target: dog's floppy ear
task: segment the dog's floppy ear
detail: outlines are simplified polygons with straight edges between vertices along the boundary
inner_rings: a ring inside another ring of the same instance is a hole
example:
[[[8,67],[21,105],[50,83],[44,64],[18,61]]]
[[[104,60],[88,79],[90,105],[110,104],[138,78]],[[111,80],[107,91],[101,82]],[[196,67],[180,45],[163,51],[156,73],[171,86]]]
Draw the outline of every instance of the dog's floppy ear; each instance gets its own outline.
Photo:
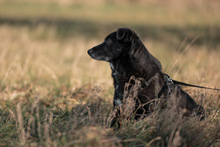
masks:
[[[119,28],[116,33],[116,38],[119,40],[125,39],[123,40],[127,41],[130,39],[128,37],[129,33],[129,29],[125,28]]]
[[[133,54],[137,48],[142,45],[142,44],[139,38],[136,33],[132,30],[128,28],[119,28],[116,33],[116,38],[119,40],[125,42],[123,43],[127,43],[127,45],[130,45],[131,49],[132,51],[133,49]]]

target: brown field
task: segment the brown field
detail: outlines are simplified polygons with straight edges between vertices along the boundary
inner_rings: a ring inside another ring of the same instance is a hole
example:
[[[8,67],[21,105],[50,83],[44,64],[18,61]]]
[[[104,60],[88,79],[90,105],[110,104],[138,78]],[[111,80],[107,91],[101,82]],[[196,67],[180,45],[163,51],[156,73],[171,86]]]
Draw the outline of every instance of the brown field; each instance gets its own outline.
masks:
[[[86,0],[82,1],[34,1],[14,0],[10,1],[0,0],[0,7],[0,115],[0,146],[167,146],[171,147],[184,146],[220,146],[220,92],[195,88],[183,87],[198,103],[204,106],[207,118],[203,121],[199,121],[192,117],[185,120],[181,118],[176,113],[169,110],[162,112],[157,111],[147,118],[140,121],[123,119],[121,130],[115,131],[109,127],[114,112],[112,108],[113,89],[110,68],[108,63],[93,60],[87,54],[88,49],[102,42],[105,36],[123,26],[132,28],[137,32],[150,52],[162,62],[164,72],[168,74],[174,79],[197,85],[220,88],[220,27],[219,10],[220,2],[216,0],[190,1],[179,2],[171,0],[166,2],[147,0],[149,1],[125,1],[121,2],[96,0],[90,3]]]

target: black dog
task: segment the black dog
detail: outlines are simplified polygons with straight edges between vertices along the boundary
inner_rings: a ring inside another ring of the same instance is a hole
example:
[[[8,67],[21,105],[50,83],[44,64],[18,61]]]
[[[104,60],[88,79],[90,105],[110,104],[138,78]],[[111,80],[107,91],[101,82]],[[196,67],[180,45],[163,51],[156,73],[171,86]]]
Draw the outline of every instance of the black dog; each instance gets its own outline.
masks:
[[[196,111],[197,114],[203,113],[203,109],[202,106],[197,105],[195,101],[185,92],[181,88],[179,85],[173,84],[167,75],[162,72],[162,68],[161,64],[154,56],[150,54],[135,32],[130,29],[126,28],[121,28],[106,37],[103,43],[88,50],[88,54],[93,58],[97,60],[101,60],[109,62],[112,70],[112,75],[114,82],[114,86],[115,90],[114,95],[114,100],[113,102],[114,106],[120,106],[124,97],[124,90],[125,84],[129,81],[132,76],[143,79],[141,83],[141,88],[138,89],[138,99],[136,102],[136,106],[139,110],[135,111],[137,117],[144,114],[148,114],[150,112],[148,103],[153,100],[158,98],[163,99],[167,99],[170,97],[176,97],[176,99],[180,99],[179,104],[179,108],[186,109],[190,112]],[[144,105],[140,109],[139,105]]]

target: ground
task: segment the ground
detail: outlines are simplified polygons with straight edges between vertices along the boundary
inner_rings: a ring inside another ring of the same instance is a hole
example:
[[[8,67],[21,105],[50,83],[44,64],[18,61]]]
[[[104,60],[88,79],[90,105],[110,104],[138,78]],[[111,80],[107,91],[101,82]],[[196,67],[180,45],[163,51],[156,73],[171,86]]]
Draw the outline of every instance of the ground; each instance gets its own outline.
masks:
[[[195,100],[199,104],[204,106],[207,118],[202,122],[193,117],[186,119],[180,118],[178,114],[170,110],[162,111],[157,111],[148,117],[140,121],[123,119],[121,129],[116,131],[110,128],[110,123],[114,113],[112,104],[113,90],[110,67],[108,63],[93,60],[87,54],[87,50],[102,42],[105,37],[119,27],[129,27],[135,30],[151,53],[161,61],[164,72],[168,74],[174,79],[197,85],[220,88],[220,83],[220,42],[219,2],[214,0],[206,1],[190,1],[178,2],[171,0],[165,2],[155,1],[123,2],[119,3],[112,1],[101,2],[97,0],[91,3],[77,1],[73,2],[66,0],[64,4],[60,1],[20,1],[16,0],[10,1],[1,0],[0,5],[0,99],[0,146],[136,146],[219,146],[220,130],[220,92],[187,87],[183,87]]]

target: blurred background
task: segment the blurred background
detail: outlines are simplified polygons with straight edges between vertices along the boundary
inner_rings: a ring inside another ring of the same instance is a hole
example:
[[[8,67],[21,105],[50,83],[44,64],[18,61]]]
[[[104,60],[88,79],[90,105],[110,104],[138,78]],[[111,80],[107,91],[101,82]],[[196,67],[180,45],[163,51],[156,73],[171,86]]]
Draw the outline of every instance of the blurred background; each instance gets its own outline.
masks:
[[[87,0],[0,0],[0,37],[1,41],[0,50],[0,61],[1,69],[0,73],[1,83],[1,89],[15,89],[30,84],[41,88],[39,89],[59,87],[70,87],[74,89],[88,84],[106,87],[112,95],[112,83],[109,65],[103,62],[93,60],[87,54],[88,49],[102,42],[107,35],[121,27],[128,27],[135,30],[151,53],[159,59],[163,66],[163,70],[175,79],[196,84],[207,85],[212,87],[218,85],[219,81],[220,53],[220,1],[216,0],[187,0],[183,1],[169,0],[124,0],[120,1],[112,0],[95,0],[91,1]]]
[[[204,44],[212,49],[216,49],[218,46],[218,40],[220,39],[219,30],[219,7],[220,5],[218,0],[188,0],[184,1],[166,0],[123,0],[119,2],[115,0],[96,0],[92,1],[86,0],[12,0],[1,0],[0,19],[0,23],[14,27],[27,27],[32,29],[36,29],[40,27],[45,29],[44,32],[46,36],[48,32],[48,28],[53,28],[56,36],[62,39],[66,39],[67,37],[80,36],[91,38],[101,38],[110,32],[120,27],[124,26],[133,28],[140,34],[142,38],[149,38],[154,40],[167,41],[172,45],[177,40],[181,42],[187,38],[187,42],[189,42],[197,37],[194,44]]]
[[[88,57],[87,50],[101,43],[107,35],[121,27],[129,27],[137,33],[149,51],[161,61],[164,72],[170,75],[173,79],[197,85],[220,88],[220,4],[220,0],[88,0],[0,0],[0,146],[89,146],[127,146],[159,146],[219,146],[219,129],[220,92],[195,88],[183,87],[194,99],[198,104],[203,106],[206,112],[207,119],[199,122],[194,119],[176,121],[176,115],[155,113],[156,114],[136,123],[125,120],[121,130],[113,131],[109,128],[111,120],[114,115],[112,103],[114,89],[109,64],[105,62],[97,61]]]

